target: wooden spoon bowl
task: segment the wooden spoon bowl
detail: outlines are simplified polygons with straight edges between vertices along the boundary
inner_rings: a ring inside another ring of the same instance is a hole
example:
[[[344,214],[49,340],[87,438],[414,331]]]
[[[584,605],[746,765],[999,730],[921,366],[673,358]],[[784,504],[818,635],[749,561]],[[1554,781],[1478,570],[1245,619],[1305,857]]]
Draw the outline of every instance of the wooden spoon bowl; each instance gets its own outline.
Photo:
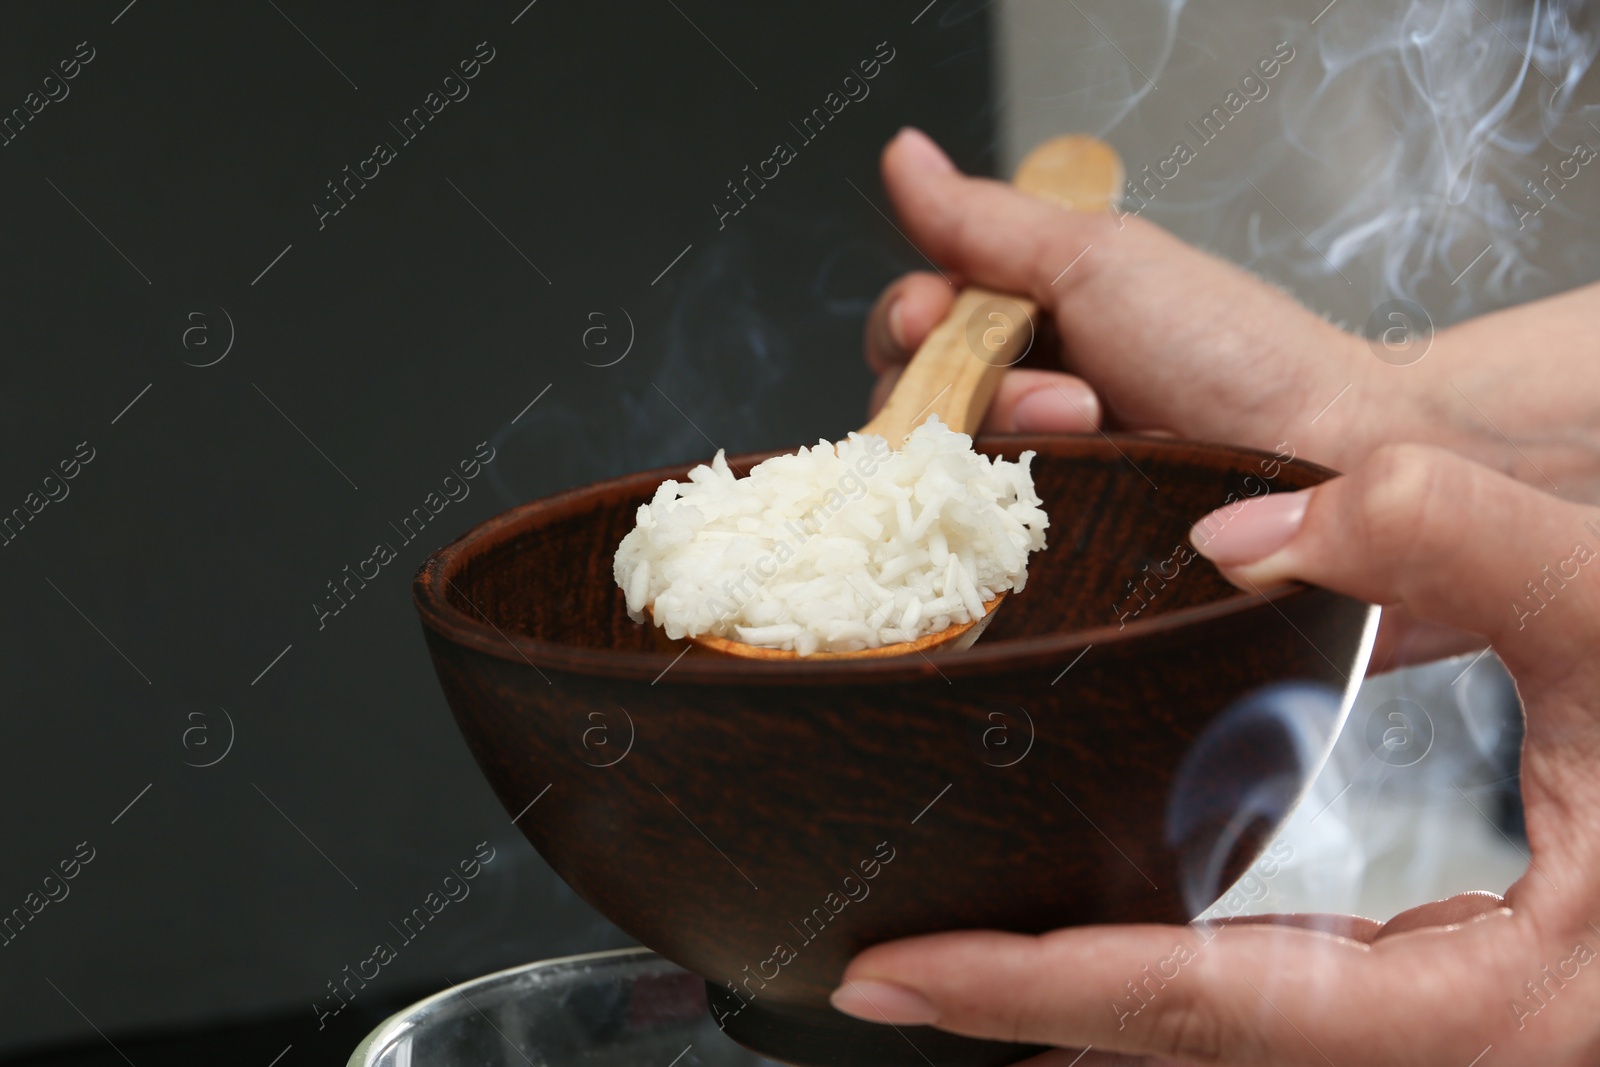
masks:
[[[888,644],[873,648],[836,652],[816,652],[804,657],[795,651],[754,646],[714,635],[699,635],[689,639],[694,644],[710,652],[772,662],[787,661],[816,661],[842,659],[867,659],[900,656],[940,649],[944,651],[958,651],[971,647],[986,628],[1009,591],[1002,591],[986,605],[986,612],[981,618],[954,625],[938,632],[925,635],[913,641]]]

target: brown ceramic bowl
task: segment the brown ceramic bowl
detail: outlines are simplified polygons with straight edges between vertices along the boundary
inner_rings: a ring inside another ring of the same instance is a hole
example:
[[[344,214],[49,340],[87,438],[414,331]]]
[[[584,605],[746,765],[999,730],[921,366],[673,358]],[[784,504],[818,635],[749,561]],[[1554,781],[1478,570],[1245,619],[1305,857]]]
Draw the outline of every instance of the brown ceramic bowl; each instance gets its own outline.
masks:
[[[713,1012],[731,1036],[771,1057],[799,1064],[976,1067],[1010,1062],[1034,1050],[914,1028],[875,1027],[831,1011],[826,1000],[851,955],[876,942],[933,931],[985,927],[1033,933],[1072,924],[1189,921],[1197,909],[1194,870],[1209,870],[1211,897],[1250,864],[1313,769],[1280,739],[1215,741],[1216,723],[1282,683],[1303,683],[1329,695],[1328,736],[1347,707],[1371,646],[1376,609],[1326,590],[1292,585],[1243,595],[1186,547],[1190,524],[1231,498],[1310,487],[1331,472],[1249,450],[1130,436],[987,438],[980,450],[1010,457],[1032,448],[1036,486],[1050,516],[1049,547],[1033,557],[1026,591],[1010,597],[982,640],[968,651],[855,661],[768,663],[687,650],[630,621],[611,573],[614,549],[658,484],[684,467],[635,474],[524,505],[488,521],[430,557],[413,590],[439,678],[468,744],[509,813],[544,858],[593,906],[644,944],[707,979]],[[1237,799],[1288,774],[1292,787],[1241,831]],[[1197,749],[1225,753],[1222,772],[1193,765]]]

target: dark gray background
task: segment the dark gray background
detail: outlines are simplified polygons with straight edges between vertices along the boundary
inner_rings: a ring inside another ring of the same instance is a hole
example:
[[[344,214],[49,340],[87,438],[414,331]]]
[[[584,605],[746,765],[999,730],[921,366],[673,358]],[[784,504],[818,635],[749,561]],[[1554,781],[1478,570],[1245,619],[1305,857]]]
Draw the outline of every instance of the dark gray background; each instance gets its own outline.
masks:
[[[466,901],[450,906],[363,995],[368,1016],[458,979],[529,960],[627,943],[562,884],[522,840],[475,770],[435,683],[409,601],[409,577],[428,551],[511,503],[627,471],[695,457],[836,436],[861,423],[868,378],[858,356],[861,319],[882,284],[922,260],[878,213],[877,149],[902,124],[927,127],[971,170],[992,167],[987,27],[977,5],[912,3],[759,5],[703,0],[601,6],[553,0],[426,5],[100,1],[0,9],[0,113],[18,105],[83,40],[97,55],[0,155],[1,512],[18,505],[85,440],[96,459],[0,553],[7,589],[0,675],[7,713],[0,751],[0,911],[21,905],[57,861],[88,840],[97,857],[0,955],[0,1050],[84,1042],[111,1056],[90,1025],[117,1040],[277,1014],[278,1037],[224,1056],[263,1064],[292,1041],[286,1064],[342,1061],[364,1024],[318,1032],[311,1004],[483,840],[498,851]],[[483,440],[499,450],[489,470],[320,632],[312,606],[345,564],[353,565]],[[883,40],[897,55],[854,103],[721,233],[711,203],[746,163],[754,164]],[[348,207],[319,231],[312,205],[345,164],[353,165],[483,40],[497,57]]]
[[[34,0],[0,5],[0,117],[87,39],[96,59],[0,155],[0,516],[85,440],[97,457],[0,555],[7,584],[0,658],[0,916],[15,908],[81,840],[97,848],[96,860],[0,954],[0,1060],[61,1067],[124,1063],[98,1026],[137,1064],[224,1063],[337,1064],[382,1015],[446,983],[524,961],[623,943],[532,854],[478,776],[440,698],[408,600],[408,577],[427,551],[515,502],[634,469],[839,435],[862,421],[861,319],[882,284],[923,260],[875,209],[877,149],[902,124],[925,127],[970,171],[1003,171],[1044,135],[1083,131],[1107,136],[1133,172],[1158,160],[1280,40],[1300,57],[1145,216],[1263,276],[1353,330],[1396,295],[1418,300],[1435,326],[1591,281],[1600,273],[1600,186],[1591,169],[1526,231],[1510,215],[1527,182],[1599,128],[1592,34],[1569,34],[1524,0],[1328,4],[1325,0],[957,0],[789,5],[670,0],[616,6],[553,0],[427,5]],[[1467,888],[1504,888],[1524,857],[1456,790],[1427,792],[1441,757],[1365,815],[1329,808],[1269,907],[1379,915]],[[498,858],[345,1012],[319,1033],[311,1004],[483,840]],[[320,633],[312,605],[482,440],[499,450],[486,474]],[[897,58],[755,202],[719,232],[712,203],[883,40]],[[496,60],[321,233],[311,206],[482,40]],[[1424,703],[1443,737],[1461,719],[1453,666],[1424,685],[1364,691],[1367,711],[1397,691]],[[1476,117],[1516,76],[1531,31],[1547,46],[1513,114],[1482,145]],[[1368,753],[1351,732],[1316,786],[1328,796],[1363,797]],[[1472,196],[1434,211],[1453,160],[1474,159]],[[1581,75],[1555,123],[1542,110],[1568,67]],[[1418,37],[1410,28],[1443,10],[1450,33]],[[1390,221],[1356,246],[1345,240],[1375,218]]]

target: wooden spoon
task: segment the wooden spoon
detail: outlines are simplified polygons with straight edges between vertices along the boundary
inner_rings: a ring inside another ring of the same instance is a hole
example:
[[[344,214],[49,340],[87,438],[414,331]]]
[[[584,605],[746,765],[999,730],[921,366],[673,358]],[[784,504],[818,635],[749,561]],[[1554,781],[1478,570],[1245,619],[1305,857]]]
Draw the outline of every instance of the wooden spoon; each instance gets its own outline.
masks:
[[[884,437],[892,448],[899,449],[907,435],[934,414],[954,431],[975,435],[1006,369],[1020,361],[1032,345],[1037,304],[1030,299],[970,286],[959,295],[944,320],[932,331],[904,369],[885,405],[860,432]],[[1112,147],[1090,137],[1062,136],[1042,143],[1026,156],[1014,178],[1014,186],[1025,192],[1079,211],[1106,211],[1116,204],[1125,178],[1122,163]],[[882,657],[971,646],[1007,595],[1003,592],[989,602],[984,616],[911,641],[849,652],[817,652],[804,657],[793,651],[755,646],[713,635],[691,636],[692,643],[719,653],[772,661]]]

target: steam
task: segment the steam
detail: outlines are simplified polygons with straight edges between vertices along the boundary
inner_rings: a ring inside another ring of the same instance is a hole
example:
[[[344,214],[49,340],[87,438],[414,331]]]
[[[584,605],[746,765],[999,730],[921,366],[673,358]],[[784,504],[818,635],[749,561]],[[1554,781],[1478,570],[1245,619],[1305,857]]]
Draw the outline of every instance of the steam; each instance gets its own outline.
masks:
[[[1270,896],[1249,909],[1258,912],[1337,912],[1387,919],[1397,908],[1476,888],[1501,892],[1527,868],[1526,843],[1519,831],[1517,759],[1521,739],[1520,718],[1505,714],[1516,706],[1514,687],[1497,660],[1465,657],[1366,680],[1329,760],[1277,837],[1294,852],[1270,887]]]
[[[1536,0],[1502,4],[1498,12],[1473,0],[1412,0],[1387,14],[1370,3],[1348,12],[1328,11],[1311,46],[1319,77],[1304,100],[1285,100],[1283,117],[1288,146],[1315,163],[1358,173],[1353,195],[1308,228],[1305,236],[1322,254],[1306,249],[1298,255],[1302,268],[1318,272],[1366,264],[1382,296],[1421,300],[1472,267],[1470,287],[1459,286],[1440,310],[1456,317],[1483,302],[1501,303],[1518,298],[1539,279],[1533,258],[1547,229],[1575,216],[1571,199],[1560,196],[1569,179],[1542,184],[1577,143],[1600,144],[1600,132],[1586,124],[1597,108],[1577,104],[1575,93],[1600,50],[1600,34],[1577,23],[1583,0]],[[1388,132],[1352,120],[1352,101],[1383,102]]]
[[[1239,875],[1237,864],[1241,857],[1248,863],[1254,850],[1262,845],[1261,835],[1279,827],[1323,764],[1339,722],[1341,696],[1337,691],[1309,683],[1277,683],[1248,694],[1217,716],[1195,741],[1176,774],[1168,797],[1165,832],[1168,845],[1177,851],[1185,904],[1192,916],[1206,911]]]
[[[825,358],[835,363],[858,347],[860,325],[883,279],[905,264],[840,213],[788,210],[773,202],[766,211],[749,211],[714,242],[697,243],[660,286],[579,296],[566,333],[549,340],[562,360],[549,396],[522,416],[502,424],[490,440],[500,457],[486,469],[495,494],[506,507],[565,489],[668,463],[709,460],[718,447],[732,455],[843,436],[864,418],[868,376],[858,361],[860,388],[840,387],[836,371],[822,379],[813,369]],[[606,348],[586,348],[582,339],[601,324],[608,334]],[[815,264],[809,277],[795,275],[795,263]],[[540,372],[526,392],[534,395],[546,380]]]
[[[1167,156],[1182,137],[1200,157],[1152,205],[1148,216],[1192,242],[1214,249],[1298,290],[1303,300],[1359,327],[1375,305],[1406,298],[1427,308],[1436,325],[1592,280],[1600,266],[1592,207],[1600,198],[1600,166],[1572,161],[1574,150],[1600,149],[1600,105],[1580,98],[1600,48],[1600,18],[1585,0],[1336,0],[1282,6],[1263,0],[1141,0],[1050,8],[1011,0],[1001,20],[1002,107],[1011,162],[1046,135],[1090,130],[1127,148],[1130,175]],[[1254,59],[1282,40],[1296,50],[1266,100],[1228,127],[1223,147],[1196,145],[1183,120],[1221,104]]]
[[[1263,0],[1125,0],[1126,5],[1011,6],[1001,28],[1012,160],[1045,136],[1087,129],[1126,147],[1130,174],[1170,153],[1174,136],[1187,138],[1197,157],[1151,202],[1148,218],[1296,289],[1305,301],[1360,325],[1374,307],[1398,298],[1421,304],[1436,326],[1594,280],[1600,269],[1594,205],[1600,201],[1600,150],[1600,108],[1590,78],[1600,47],[1600,18],[1584,0],[1318,0],[1289,13]],[[1397,907],[1468,889],[1503,890],[1527,865],[1517,798],[1518,715],[1514,689],[1496,660],[1467,658],[1368,680],[1323,771],[1300,798],[1296,791],[1326,743],[1331,719],[1312,694],[1288,689],[1257,694],[1225,715],[1197,743],[1169,801],[1168,842],[1179,852],[1185,897],[1194,912],[1219,897],[1236,865],[1299,799],[1275,838],[1292,856],[1255,881],[1251,911],[1348,911],[1386,919]],[[1279,40],[1297,50],[1266,96],[1202,147],[1183,131],[1185,118],[1210,109]],[[1031,43],[1047,26],[1057,57]],[[1255,770],[1247,774],[1236,752],[1253,753]]]

